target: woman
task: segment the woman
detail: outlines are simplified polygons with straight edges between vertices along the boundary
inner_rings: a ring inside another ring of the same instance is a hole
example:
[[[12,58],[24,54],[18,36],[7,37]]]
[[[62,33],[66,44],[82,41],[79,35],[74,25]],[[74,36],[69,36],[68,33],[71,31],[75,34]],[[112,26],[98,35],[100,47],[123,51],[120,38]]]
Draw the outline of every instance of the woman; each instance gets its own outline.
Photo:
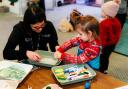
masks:
[[[34,52],[36,50],[48,50],[47,44],[49,44],[51,51],[55,51],[55,46],[59,45],[58,44],[58,37],[55,29],[52,23],[51,22],[46,20],[46,17],[44,12],[38,5],[33,3],[29,6],[24,15],[24,20],[15,25],[12,32],[11,33],[7,43],[3,51],[3,55],[4,59],[12,60],[14,59],[18,59],[20,61],[24,59],[29,59],[35,61],[39,61],[41,59],[40,55]],[[18,45],[19,47],[19,49],[17,51],[16,48]]]

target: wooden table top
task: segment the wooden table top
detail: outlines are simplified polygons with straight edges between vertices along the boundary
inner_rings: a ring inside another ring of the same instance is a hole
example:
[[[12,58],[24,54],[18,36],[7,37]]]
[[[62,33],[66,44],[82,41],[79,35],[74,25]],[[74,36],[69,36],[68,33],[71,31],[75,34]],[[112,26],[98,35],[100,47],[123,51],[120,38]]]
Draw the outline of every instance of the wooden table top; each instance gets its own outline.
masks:
[[[41,89],[45,86],[49,84],[53,84],[54,83],[59,84],[55,78],[50,68],[49,68],[44,67],[40,68],[30,73],[22,82],[17,89],[28,89],[28,86],[31,86],[32,88],[33,89]],[[89,89],[114,89],[114,88],[122,86],[128,84],[124,82],[123,82],[112,77],[108,75],[100,73],[101,72],[97,72],[97,74],[93,80],[92,79],[91,88]],[[66,85],[59,85],[64,89],[84,89],[84,87],[85,81],[79,83],[77,83]]]

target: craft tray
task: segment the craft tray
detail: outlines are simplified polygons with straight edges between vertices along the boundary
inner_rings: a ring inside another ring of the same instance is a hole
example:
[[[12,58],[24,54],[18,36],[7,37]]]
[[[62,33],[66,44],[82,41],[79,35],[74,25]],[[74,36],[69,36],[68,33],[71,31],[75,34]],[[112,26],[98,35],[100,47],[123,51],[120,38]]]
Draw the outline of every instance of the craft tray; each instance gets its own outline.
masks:
[[[95,76],[96,76],[96,72],[86,64],[74,65],[76,64],[67,64],[69,65],[65,65],[52,67],[52,71],[55,76],[57,80],[61,85],[65,85],[74,83],[79,82],[86,80],[90,80],[91,79]],[[83,68],[85,72],[84,73],[86,74],[82,74],[82,71],[81,73],[82,75],[79,74],[82,69],[83,71]],[[61,72],[63,69],[64,73],[64,76],[63,73],[60,73],[60,75],[59,74],[60,70]],[[60,78],[58,77],[59,76],[57,75],[62,76]],[[73,71],[75,75],[71,75],[73,74]],[[78,77],[73,77],[76,76]],[[64,79],[65,78],[67,79]]]
[[[60,60],[59,62],[58,59],[54,58],[54,53],[52,52],[47,51],[37,50],[36,52],[40,55],[42,59],[38,62],[34,61],[28,60],[30,64],[32,64],[40,66],[52,67],[60,64]]]

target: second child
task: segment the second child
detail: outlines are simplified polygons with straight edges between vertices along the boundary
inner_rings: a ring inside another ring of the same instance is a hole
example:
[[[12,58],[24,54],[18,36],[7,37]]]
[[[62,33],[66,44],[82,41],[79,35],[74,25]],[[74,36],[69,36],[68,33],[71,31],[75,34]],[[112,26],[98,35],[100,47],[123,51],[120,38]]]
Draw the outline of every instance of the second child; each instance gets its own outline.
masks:
[[[117,0],[113,1],[109,1],[103,4],[101,8],[102,15],[103,19],[100,23],[100,36],[102,43],[102,52],[100,60],[100,72],[104,73],[106,74],[108,69],[109,61],[109,57],[112,52],[114,49],[120,37],[121,29],[121,25],[117,18],[115,17],[119,8],[119,6],[120,0],[117,3]]]
[[[86,15],[88,16],[82,16],[78,22],[77,20],[76,29],[77,33],[78,31],[78,36],[73,38],[70,40],[66,42],[58,47],[57,48],[57,49],[54,55],[56,57],[54,58],[58,58],[60,61],[64,61],[65,63],[72,64],[82,64],[87,63],[90,67],[94,69],[99,70],[99,61],[100,57],[101,45],[99,37],[99,22],[92,16]],[[67,50],[73,47],[76,47],[74,46],[79,46],[78,50],[77,55],[70,54],[66,53]]]

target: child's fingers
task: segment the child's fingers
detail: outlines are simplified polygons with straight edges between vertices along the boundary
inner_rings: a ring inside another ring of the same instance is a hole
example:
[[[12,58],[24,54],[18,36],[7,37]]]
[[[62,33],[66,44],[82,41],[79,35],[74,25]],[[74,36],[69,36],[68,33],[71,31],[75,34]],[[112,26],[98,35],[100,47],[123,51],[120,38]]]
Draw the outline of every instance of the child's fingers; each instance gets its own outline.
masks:
[[[55,47],[57,51],[58,49],[58,48],[61,46],[57,46]]]
[[[58,58],[59,61],[62,61],[62,59]]]
[[[56,58],[60,58],[61,57],[61,53],[57,51],[57,52],[54,53],[54,57]]]
[[[54,54],[55,59],[56,58],[58,58],[58,55],[56,51]]]

